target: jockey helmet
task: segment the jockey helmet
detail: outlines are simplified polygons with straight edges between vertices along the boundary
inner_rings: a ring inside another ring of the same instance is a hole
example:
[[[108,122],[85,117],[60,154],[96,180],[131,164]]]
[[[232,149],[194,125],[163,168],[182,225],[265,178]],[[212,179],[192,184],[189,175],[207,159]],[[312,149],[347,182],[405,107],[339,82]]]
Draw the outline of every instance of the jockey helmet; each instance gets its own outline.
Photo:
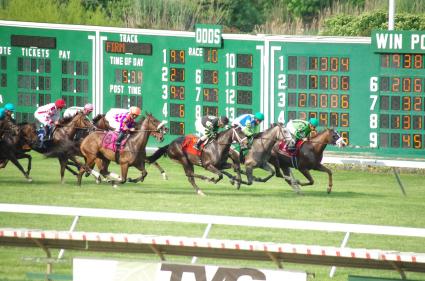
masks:
[[[260,121],[263,121],[264,119],[264,114],[260,112],[256,112],[258,113],[255,113],[254,118]]]
[[[220,121],[223,125],[224,126],[228,124],[229,122],[229,120],[227,116],[221,116],[220,119]]]
[[[138,116],[142,113],[141,112],[140,108],[136,106],[131,106],[129,110],[130,114],[134,114],[134,115]]]
[[[0,119],[3,119],[5,116],[5,109],[4,108],[0,108]]]
[[[84,109],[86,112],[92,112],[94,108],[92,104],[88,103],[89,104],[85,104]]]
[[[5,103],[4,109],[5,111],[9,111],[14,112],[15,110],[15,106],[11,103],[7,103],[6,105]]]
[[[309,122],[312,126],[317,127],[319,125],[319,121],[315,118],[311,118],[310,117]]]
[[[55,106],[60,109],[64,108],[66,106],[66,102],[62,99],[59,99],[55,101]]]

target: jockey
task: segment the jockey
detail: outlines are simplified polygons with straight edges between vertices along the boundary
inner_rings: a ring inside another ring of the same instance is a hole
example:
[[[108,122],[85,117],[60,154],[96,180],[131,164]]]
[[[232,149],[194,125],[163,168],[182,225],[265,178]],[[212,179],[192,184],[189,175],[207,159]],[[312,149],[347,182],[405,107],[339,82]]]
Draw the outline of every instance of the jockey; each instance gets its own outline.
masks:
[[[88,117],[88,115],[92,112],[93,112],[94,107],[93,106],[91,103],[88,103],[84,105],[83,111],[82,111],[85,116]]]
[[[7,103],[4,105],[5,115],[5,119],[7,119],[13,124],[17,123],[16,122],[12,116],[14,114],[15,110],[15,106],[11,103]]]
[[[135,120],[141,113],[140,107],[132,106],[127,114],[116,114],[115,118],[120,124],[118,137],[116,141],[116,153],[119,153],[120,148],[122,140],[124,139],[127,134],[128,133],[135,130],[134,126],[135,124]]]
[[[52,128],[58,121],[60,117],[60,110],[64,108],[66,105],[65,101],[63,99],[59,99],[54,102],[55,103],[50,103],[39,107],[34,114],[35,118],[42,124],[45,130],[45,136],[44,138],[50,139],[50,135],[53,131]]]
[[[202,117],[195,122],[195,126],[197,130],[201,133],[201,136],[193,147],[198,150],[200,150],[200,147],[202,143],[206,141],[207,144],[210,139],[215,139],[219,128],[223,128],[225,126],[229,123],[229,119],[225,116],[218,117],[210,115]]]
[[[302,120],[298,119],[290,120],[286,125],[284,131],[284,137],[289,151],[294,151],[296,148],[296,144],[299,139],[307,140],[311,132],[316,131],[316,127],[320,124],[316,118],[310,118],[309,121]]]
[[[238,117],[234,120],[233,119],[232,126],[234,126],[241,127],[243,132],[248,137],[250,137],[255,133],[259,131],[259,126],[258,126],[264,119],[264,114],[260,112],[258,112],[253,115],[251,114],[244,114]]]

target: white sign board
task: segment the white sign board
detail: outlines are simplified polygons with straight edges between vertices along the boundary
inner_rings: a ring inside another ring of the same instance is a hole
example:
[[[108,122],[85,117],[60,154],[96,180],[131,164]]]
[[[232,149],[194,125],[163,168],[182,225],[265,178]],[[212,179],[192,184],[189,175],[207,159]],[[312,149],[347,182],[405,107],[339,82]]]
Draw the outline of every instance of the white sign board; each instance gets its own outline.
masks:
[[[134,261],[125,261],[90,259],[77,258],[73,260],[73,280],[76,281],[203,281],[224,281],[228,280],[241,281],[307,281],[307,274],[304,272],[277,270],[270,270],[250,268],[235,268],[207,265],[192,265],[165,263],[153,263]]]

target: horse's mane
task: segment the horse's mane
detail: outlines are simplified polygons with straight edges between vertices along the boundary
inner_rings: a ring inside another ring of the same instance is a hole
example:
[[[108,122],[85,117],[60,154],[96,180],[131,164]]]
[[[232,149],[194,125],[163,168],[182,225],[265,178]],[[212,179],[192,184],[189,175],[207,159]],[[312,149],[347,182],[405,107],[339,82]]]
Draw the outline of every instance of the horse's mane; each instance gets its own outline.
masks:
[[[105,116],[104,114],[98,114],[93,118],[93,122],[95,123],[99,121],[99,120]]]

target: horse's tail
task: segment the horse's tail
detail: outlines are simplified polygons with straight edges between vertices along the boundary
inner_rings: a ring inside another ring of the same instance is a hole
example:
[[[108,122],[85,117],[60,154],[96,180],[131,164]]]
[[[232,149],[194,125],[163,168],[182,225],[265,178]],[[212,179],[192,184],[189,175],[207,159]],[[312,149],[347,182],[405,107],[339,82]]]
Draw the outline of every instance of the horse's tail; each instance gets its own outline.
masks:
[[[165,154],[166,154],[170,145],[171,144],[169,144],[162,147],[161,147],[157,150],[150,156],[146,158],[147,162],[149,163],[153,163],[155,162],[161,157]]]

